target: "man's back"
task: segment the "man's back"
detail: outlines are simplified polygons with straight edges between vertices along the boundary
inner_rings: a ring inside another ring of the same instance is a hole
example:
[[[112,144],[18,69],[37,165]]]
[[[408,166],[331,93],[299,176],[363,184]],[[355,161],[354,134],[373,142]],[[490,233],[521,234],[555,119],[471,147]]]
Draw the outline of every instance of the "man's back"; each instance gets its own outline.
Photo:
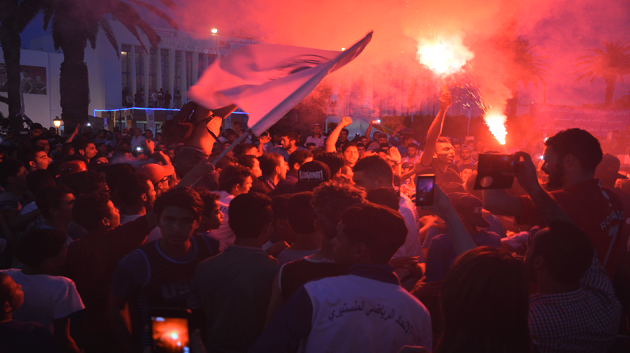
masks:
[[[270,299],[273,280],[279,268],[279,264],[260,249],[234,246],[230,246],[221,254],[201,262],[197,268],[195,275],[195,280],[206,318],[208,333],[206,344],[207,351],[220,352],[246,352],[262,332],[268,304]]]
[[[313,304],[312,326],[308,340],[302,352],[397,352],[405,345],[432,347],[432,335],[430,315],[420,302],[403,289],[400,285],[355,275],[348,275],[328,278],[306,284],[305,288]]]
[[[535,294],[530,297],[529,324],[532,340],[541,353],[552,352],[557,353],[606,352],[615,339],[621,314],[621,306],[615,295],[612,283],[595,257],[593,263],[585,274],[579,289],[574,291],[555,294]]]

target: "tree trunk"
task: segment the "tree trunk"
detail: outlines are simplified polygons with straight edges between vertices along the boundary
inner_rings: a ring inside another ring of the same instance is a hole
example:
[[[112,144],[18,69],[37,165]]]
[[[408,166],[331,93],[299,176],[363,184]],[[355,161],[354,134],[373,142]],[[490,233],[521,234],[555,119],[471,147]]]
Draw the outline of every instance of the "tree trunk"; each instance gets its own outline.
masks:
[[[512,118],[516,117],[517,113],[518,105],[518,91],[515,87],[513,90],[512,88],[512,97],[509,101],[508,110],[508,118]]]
[[[2,18],[2,24],[0,27],[0,43],[2,47],[6,70],[7,80],[9,113],[8,117],[10,125],[9,129],[17,133],[22,129],[22,118],[19,114],[21,109],[20,88],[20,53],[21,41],[20,34],[15,29],[15,20],[6,18]],[[14,13],[17,9],[17,1],[13,1],[15,2],[13,11],[10,11],[13,6],[4,7],[3,9],[10,10],[6,13]]]
[[[605,106],[608,107],[612,106],[615,87],[615,80],[613,79],[606,79],[606,87]]]
[[[61,46],[64,56],[64,60],[61,65],[60,76],[60,94],[61,98],[60,103],[62,110],[62,117],[65,133],[69,135],[76,129],[77,125],[88,121],[88,109],[90,100],[89,95],[89,85],[88,70],[87,66],[84,62],[84,53],[87,42],[81,38],[77,39],[72,36],[72,34],[64,35],[64,41]],[[74,35],[78,37],[81,35]]]

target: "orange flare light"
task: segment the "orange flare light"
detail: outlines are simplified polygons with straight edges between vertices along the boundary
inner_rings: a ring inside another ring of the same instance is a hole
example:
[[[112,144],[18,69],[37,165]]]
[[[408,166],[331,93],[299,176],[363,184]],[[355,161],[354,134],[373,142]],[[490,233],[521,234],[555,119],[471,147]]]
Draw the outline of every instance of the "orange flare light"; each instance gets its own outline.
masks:
[[[440,38],[432,41],[424,39],[419,42],[418,47],[418,58],[419,62],[427,67],[437,75],[445,76],[453,74],[461,70],[466,63],[475,56],[468,48],[463,45],[461,36],[454,36],[449,38]]]
[[[502,146],[506,144],[506,139],[507,133],[505,125],[507,118],[505,115],[500,112],[496,111],[487,111],[483,119],[491,132],[499,142]]]

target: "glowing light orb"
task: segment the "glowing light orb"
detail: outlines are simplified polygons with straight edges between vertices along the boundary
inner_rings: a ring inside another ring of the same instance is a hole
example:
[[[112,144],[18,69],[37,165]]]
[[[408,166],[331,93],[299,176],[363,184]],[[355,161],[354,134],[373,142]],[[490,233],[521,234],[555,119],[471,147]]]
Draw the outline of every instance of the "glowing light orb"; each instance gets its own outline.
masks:
[[[178,333],[177,332],[173,332],[171,333],[171,337],[173,340],[177,340],[179,337]]]
[[[444,76],[454,74],[462,69],[466,62],[474,58],[474,54],[462,43],[462,38],[458,36],[454,36],[449,38],[440,38],[431,41],[426,39],[420,40],[418,46],[418,59],[420,63],[424,65],[436,74]]]
[[[216,34],[218,33],[218,29],[216,28],[212,28],[211,31],[212,34]]]
[[[505,125],[507,118],[503,113],[496,111],[490,111],[486,112],[484,116],[484,120],[489,129],[501,145],[505,145],[506,141],[507,131]]]

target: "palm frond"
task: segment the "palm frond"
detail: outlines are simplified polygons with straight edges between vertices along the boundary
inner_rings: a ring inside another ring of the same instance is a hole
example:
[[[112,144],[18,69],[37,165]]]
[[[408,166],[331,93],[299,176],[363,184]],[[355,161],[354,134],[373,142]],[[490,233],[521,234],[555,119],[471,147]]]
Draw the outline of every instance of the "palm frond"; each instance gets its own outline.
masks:
[[[132,11],[133,9],[127,4],[119,3],[117,8],[112,11],[112,14],[117,17],[120,22],[131,32],[138,41],[145,52],[148,54],[148,51],[134,23],[134,19],[132,15],[128,11],[129,7]]]
[[[137,23],[137,27],[139,28],[146,34],[149,41],[154,48],[157,48],[160,42],[161,42],[161,38],[153,28],[147,23],[143,21],[141,21]]]
[[[160,2],[164,4],[166,6],[173,10],[175,10],[177,7],[176,3],[172,0],[160,0]]]
[[[60,49],[63,38],[60,36],[58,28],[59,27],[57,18],[56,16],[52,18],[52,23],[51,27],[52,31],[52,37],[55,50],[59,50]]]
[[[169,25],[175,29],[178,29],[178,25],[165,13],[158,8],[153,5],[143,2],[139,0],[131,0],[131,1],[139,6],[143,7],[157,15],[166,21]]]
[[[118,48],[118,44],[116,39],[112,28],[111,25],[105,16],[104,16],[99,20],[99,24],[105,34],[106,37],[110,43],[114,48],[118,57],[119,60],[120,58],[120,52]]]
[[[18,33],[22,33],[27,25],[44,9],[45,5],[45,0],[32,0],[28,1],[22,1],[18,6],[16,18],[16,25],[15,29]]]
[[[47,29],[51,19],[55,13],[55,7],[51,4],[49,4],[44,10],[44,30],[46,31]]]

